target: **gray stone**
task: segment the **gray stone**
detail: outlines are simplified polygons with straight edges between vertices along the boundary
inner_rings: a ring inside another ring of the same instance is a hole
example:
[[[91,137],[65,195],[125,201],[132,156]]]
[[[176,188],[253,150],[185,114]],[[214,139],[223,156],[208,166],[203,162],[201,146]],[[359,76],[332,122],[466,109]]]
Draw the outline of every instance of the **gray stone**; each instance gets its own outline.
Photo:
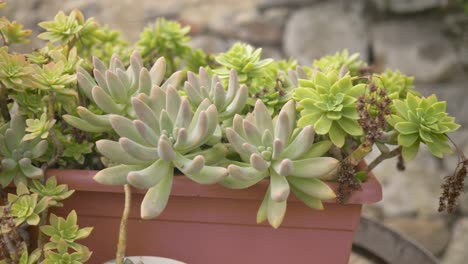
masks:
[[[467,248],[468,242],[468,218],[464,217],[459,219],[455,224],[452,233],[453,234],[450,242],[444,255],[443,259],[441,263],[444,264],[466,264],[468,259],[468,252]]]
[[[350,256],[348,264],[372,264],[375,263],[357,254],[352,252]]]
[[[459,208],[461,213],[465,216],[467,216],[468,214],[468,195],[467,190],[464,191],[466,192],[462,194],[459,200]]]
[[[222,31],[220,33],[224,32],[229,37],[233,37],[257,44],[266,44],[270,45],[279,44],[282,39],[284,25],[289,13],[289,9],[272,9],[262,13],[254,11],[241,13],[236,16],[234,20],[234,27],[229,27],[227,31],[226,28]]]
[[[449,1],[445,0],[390,0],[392,1],[384,0],[374,0],[374,2],[379,9],[383,11],[387,11],[397,13],[410,13],[419,12],[431,9],[443,7],[447,5]]]
[[[348,10],[342,2],[328,2],[314,5],[314,6],[302,9],[293,13],[286,26],[283,38],[283,46],[287,55],[297,58],[301,64],[309,65],[317,58],[340,51],[346,48],[351,52],[358,52],[362,55],[366,55],[367,38],[365,28],[365,23],[359,10]]]
[[[218,53],[227,51],[230,47],[229,42],[218,37],[210,35],[201,35],[193,37],[190,41],[190,43],[191,47],[195,48],[199,48],[206,52],[207,53]]]
[[[451,115],[456,117],[456,121],[464,126],[468,126],[468,117],[466,114],[468,111],[468,102],[466,99],[466,84],[468,80],[465,73],[460,69],[456,69],[458,70],[453,71],[454,76],[452,80],[448,81],[435,83],[431,84],[424,84],[416,83],[416,89],[421,92],[424,96],[428,96],[432,94],[436,94],[440,101],[447,101],[447,112]]]
[[[404,73],[415,77],[418,82],[434,82],[448,79],[454,75],[454,71],[457,63],[456,53],[449,40],[443,35],[441,23],[435,19],[430,17],[424,18],[416,18],[384,21],[373,25],[371,29],[376,63],[382,71],[384,68],[397,69]]]
[[[261,0],[258,5],[257,8],[261,10],[265,10],[271,8],[286,7],[290,8],[301,7],[310,5],[315,4],[315,3],[321,1],[319,0]]]
[[[444,221],[439,217],[428,219],[421,219],[406,217],[401,217],[397,218],[386,219],[384,223],[388,227],[397,231],[401,234],[417,242],[435,255],[438,255],[443,252],[449,241],[450,237],[450,233],[448,228]]]
[[[370,219],[379,221],[384,219],[384,214],[383,210],[380,205],[376,204],[364,204],[362,208],[362,213],[361,211],[362,216],[366,217]]]
[[[197,11],[191,9],[190,13],[184,11],[181,15],[181,20],[185,21],[197,28],[202,32],[207,32],[228,38],[233,38],[255,44],[270,45],[275,45],[280,44],[283,33],[283,26],[289,13],[289,9],[274,9],[261,13],[254,9],[238,10],[230,10],[223,7],[214,7],[202,7]],[[210,16],[206,16],[206,13],[210,13]]]
[[[230,32],[235,30],[235,21],[237,16],[244,16],[241,14],[255,12],[255,8],[257,3],[255,0],[227,0],[223,1],[209,0],[186,0],[194,2],[192,4],[186,5],[180,13],[178,19],[197,28],[199,32],[204,32],[226,34],[222,32]]]
[[[282,59],[286,58],[285,57],[280,48],[276,47],[274,47],[262,46],[262,58],[272,58],[276,60]]]
[[[393,217],[407,215],[420,215],[429,216],[438,214],[438,202],[440,191],[441,180],[446,174],[441,165],[427,150],[423,145],[415,159],[407,163],[405,171],[398,171],[396,167],[396,158],[386,160],[373,169],[373,172],[382,184],[383,190],[383,200],[376,204],[381,207],[383,211],[384,217]],[[378,151],[376,150],[366,159],[368,163],[377,156]]]

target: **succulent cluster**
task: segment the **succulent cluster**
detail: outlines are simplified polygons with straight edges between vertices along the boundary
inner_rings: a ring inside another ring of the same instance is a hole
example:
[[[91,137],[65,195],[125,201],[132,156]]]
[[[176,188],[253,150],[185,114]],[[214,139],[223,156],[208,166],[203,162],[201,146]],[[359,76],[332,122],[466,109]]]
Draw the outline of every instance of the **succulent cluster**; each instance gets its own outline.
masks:
[[[77,223],[77,213],[73,210],[68,215],[66,219],[57,216],[53,214],[50,215],[49,221],[49,225],[40,226],[40,231],[50,238],[49,242],[44,245],[45,258],[42,264],[68,263],[73,264],[86,262],[90,257],[92,252],[90,252],[88,248],[76,242],[76,240],[80,240],[89,236],[93,228],[92,227],[88,227],[80,229]],[[70,249],[74,251],[70,254]]]
[[[80,106],[77,110],[79,117],[71,115],[63,115],[64,120],[73,126],[85,131],[92,132],[102,132],[111,130],[111,125],[109,119],[110,113],[132,118],[136,116],[131,104],[130,97],[143,93],[149,95],[152,87],[157,86],[165,89],[169,86],[177,87],[182,79],[182,73],[178,71],[174,73],[163,83],[166,71],[166,62],[164,58],[161,58],[156,61],[150,70],[146,69],[138,52],[134,52],[130,58],[130,66],[126,69],[121,59],[117,56],[113,56],[108,68],[97,58],[93,59],[94,70],[92,76],[83,68],[79,68],[77,75],[79,87],[84,94],[95,104],[101,113],[94,113],[85,107]]]
[[[317,68],[324,72],[333,71],[339,71],[344,65],[349,69],[351,76],[359,75],[360,69],[366,65],[366,63],[359,59],[360,53],[355,53],[350,56],[347,49],[340,52],[337,52],[333,55],[325,56],[319,59],[313,61],[313,68]]]
[[[13,180],[16,186],[21,182],[25,184],[27,183],[27,179],[38,179],[42,178],[44,174],[41,168],[35,166],[33,162],[44,156],[46,153],[49,145],[47,141],[39,137],[29,140],[24,140],[26,129],[25,122],[23,118],[19,116],[14,116],[11,121],[0,128],[0,158],[1,162],[0,177],[0,185],[4,187],[8,186]]]
[[[136,43],[130,44],[122,40],[118,32],[99,25],[93,18],[85,19],[81,11],[75,10],[67,14],[59,12],[54,20],[38,24],[46,30],[37,37],[48,41],[45,46],[28,54],[17,53],[9,45],[27,42],[31,31],[4,17],[0,18],[0,169],[0,184],[4,189],[13,182],[17,187],[17,195],[11,194],[0,212],[0,257],[14,263],[84,263],[92,253],[75,241],[89,236],[91,228],[79,228],[74,210],[66,219],[52,215],[47,226],[48,208],[59,206],[74,192],[53,177],[44,182],[44,170],[50,167],[101,169],[94,177],[98,183],[124,186],[128,198],[130,186],[147,190],[141,206],[141,216],[146,219],[156,217],[166,208],[176,170],[199,184],[218,184],[235,189],[247,188],[261,181],[269,181],[269,186],[257,214],[257,222],[267,221],[275,228],[279,227],[286,212],[287,201],[291,191],[310,208],[323,209],[323,200],[336,199],[343,203],[366,177],[366,173],[383,160],[398,156],[400,161],[413,159],[423,142],[434,156],[439,157],[451,152],[448,135],[460,127],[446,112],[446,103],[437,101],[436,96],[422,97],[413,89],[413,78],[395,71],[373,74],[357,54],[349,54],[347,50],[315,60],[310,67],[297,65],[295,60],[262,59],[262,50],[243,43],[235,43],[229,51],[215,55],[208,55],[189,46],[189,27],[161,18],[145,29]],[[460,161],[453,175],[446,178],[440,203],[440,210],[453,210],[456,199],[462,190],[468,162],[461,150],[456,148]],[[29,253],[20,231],[28,225],[39,225],[38,250]],[[381,154],[360,172],[357,166],[372,150],[376,145]],[[338,181],[339,186],[336,195],[324,180]],[[119,246],[119,260],[123,261],[122,247]],[[14,246],[13,251],[7,247],[7,242]],[[6,4],[0,0],[0,9]]]
[[[38,35],[39,38],[55,43],[59,42],[66,43],[73,42],[76,46],[85,45],[89,45],[95,43],[95,39],[99,37],[99,28],[97,23],[92,18],[85,20],[83,14],[78,10],[74,10],[67,16],[64,12],[60,11],[58,12],[53,21],[46,21],[39,23],[39,26],[45,29],[47,31]]]
[[[379,74],[374,74],[373,80],[377,86],[384,89],[387,93],[390,99],[402,99],[406,98],[408,93],[415,94],[416,96],[417,92],[414,89],[413,81],[414,83],[414,77],[407,76],[403,74],[399,71],[394,71],[388,70],[383,73]]]
[[[317,134],[322,135],[329,135],[330,140],[338,147],[342,147],[348,135],[355,136],[360,136],[364,133],[358,122],[359,116],[356,107],[356,102],[358,97],[363,94],[366,88],[366,84],[360,84],[354,85],[349,74],[342,74],[342,72],[347,72],[344,66],[341,72],[331,71],[324,73],[317,70],[311,80],[301,79],[299,81],[300,87],[295,90],[294,98],[298,101],[301,109],[301,116],[297,124],[302,127],[312,124]]]
[[[388,123],[398,132],[398,143],[402,148],[402,154],[404,159],[408,161],[414,158],[418,152],[420,143],[424,143],[432,154],[437,157],[442,158],[444,154],[453,153],[448,143],[447,133],[457,130],[461,126],[454,122],[454,118],[449,116],[446,112],[446,102],[438,102],[435,94],[426,98],[418,97],[409,93],[405,100],[395,100],[393,103],[396,109],[396,114],[392,115],[387,118]]]
[[[164,88],[154,86],[149,95],[142,93],[131,99],[133,109],[137,118],[133,121],[120,115],[110,115],[109,120],[113,128],[120,138],[118,142],[107,140],[101,140],[97,142],[97,149],[112,162],[120,164],[103,170],[96,174],[95,179],[102,184],[121,185],[128,183],[138,188],[149,189],[141,205],[142,218],[153,218],[160,214],[165,207],[171,190],[174,168],[178,169],[194,181],[203,184],[209,184],[217,182],[227,176],[226,168],[206,165],[223,156],[223,149],[213,147],[205,151],[199,148],[210,140],[218,126],[218,113],[216,107],[207,99],[203,100],[194,112],[190,109],[190,104],[185,98],[181,98],[177,91],[171,86]]]
[[[187,78],[189,80],[185,82],[183,89],[192,107],[196,108],[207,98],[215,105],[219,113],[219,121],[230,119],[236,114],[241,112],[245,108],[248,97],[248,89],[246,85],[239,85],[237,73],[234,69],[231,69],[227,91],[216,74],[212,78],[206,70],[207,69],[201,67],[199,70],[199,78],[193,73],[188,71]]]
[[[33,32],[28,29],[23,29],[23,25],[15,21],[11,21],[6,17],[0,17],[0,36],[5,46],[7,46],[16,43],[28,43],[30,40],[26,38]],[[0,10],[7,5],[4,1],[0,1]]]
[[[291,189],[306,205],[316,209],[324,209],[321,200],[336,198],[334,192],[321,180],[329,177],[331,172],[338,166],[338,160],[330,157],[320,157],[330,149],[331,143],[327,141],[314,144],[314,131],[311,124],[301,129],[296,129],[296,111],[294,101],[290,101],[284,105],[277,118],[273,120],[270,113],[261,100],[258,100],[254,110],[244,118],[238,115],[234,117],[232,128],[226,128],[226,135],[232,147],[240,156],[243,163],[227,165],[229,176],[220,183],[224,186],[230,188],[245,188],[255,184],[264,178],[269,177],[270,183],[268,190],[257,214],[257,222],[262,222],[267,219],[270,224],[276,228],[280,226],[286,211],[287,200]]]
[[[29,188],[23,183],[18,183],[16,194],[8,193],[8,200],[5,206],[0,207],[0,233],[2,237],[0,244],[0,254],[5,260],[9,260],[13,263],[27,264],[42,263],[82,263],[89,259],[91,253],[88,248],[75,242],[77,240],[85,238],[89,235],[92,230],[90,227],[81,229],[76,225],[77,217],[75,210],[71,212],[66,219],[60,218],[52,214],[49,221],[50,225],[45,225],[48,208],[56,206],[62,206],[61,201],[69,197],[74,191],[69,191],[66,185],[57,185],[56,177],[50,177],[44,185],[39,181],[32,181]],[[27,238],[18,233],[19,228],[39,225],[40,232],[51,238],[43,247],[39,248],[28,254],[27,249]],[[75,259],[75,262],[67,262],[68,259]],[[12,247],[15,247],[16,252],[12,251]],[[72,254],[70,248],[74,251]],[[10,253],[5,255],[6,252]]]
[[[150,64],[160,57],[165,57],[168,63],[169,72],[173,72],[182,64],[186,64],[189,70],[195,70],[202,66],[206,66],[206,54],[200,49],[196,50],[192,49],[189,45],[190,38],[188,34],[191,28],[187,26],[183,27],[177,22],[173,21],[169,21],[163,18],[158,18],[155,23],[146,27],[140,36],[140,40],[136,44],[136,45],[142,56],[144,61]]]
[[[215,57],[216,62],[222,66],[213,70],[222,80],[226,80],[229,78],[231,70],[233,69],[237,72],[240,84],[246,84],[249,88],[249,93],[254,94],[261,91],[270,80],[268,78],[265,71],[268,65],[272,63],[273,59],[265,59],[261,60],[262,49],[256,49],[248,44],[240,43],[235,43],[230,50],[225,53],[222,53]]]

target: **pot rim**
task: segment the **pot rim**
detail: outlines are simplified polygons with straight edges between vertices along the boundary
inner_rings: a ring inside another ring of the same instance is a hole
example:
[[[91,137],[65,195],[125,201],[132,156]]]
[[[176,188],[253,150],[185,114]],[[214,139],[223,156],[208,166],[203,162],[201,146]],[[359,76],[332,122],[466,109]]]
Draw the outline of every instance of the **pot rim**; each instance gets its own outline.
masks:
[[[204,185],[196,183],[181,174],[176,174],[174,178],[171,196],[193,197],[216,198],[250,200],[263,200],[264,195],[269,185],[269,181],[265,179],[251,187],[244,189],[229,189],[217,184],[208,185]],[[59,169],[49,169],[46,173],[46,177],[56,176],[58,183],[63,184],[68,184],[68,187],[77,191],[92,192],[117,193],[123,193],[123,186],[112,186],[100,184],[94,181],[93,176],[99,171],[93,170]],[[361,190],[354,191],[346,202],[346,204],[369,204],[379,202],[382,198],[382,186],[371,172],[366,181],[361,184]],[[338,190],[338,182],[326,182],[335,192]],[[134,192],[140,194],[145,194],[146,190],[132,187]],[[337,203],[336,199],[323,201],[326,203]],[[293,194],[289,201],[299,201]]]

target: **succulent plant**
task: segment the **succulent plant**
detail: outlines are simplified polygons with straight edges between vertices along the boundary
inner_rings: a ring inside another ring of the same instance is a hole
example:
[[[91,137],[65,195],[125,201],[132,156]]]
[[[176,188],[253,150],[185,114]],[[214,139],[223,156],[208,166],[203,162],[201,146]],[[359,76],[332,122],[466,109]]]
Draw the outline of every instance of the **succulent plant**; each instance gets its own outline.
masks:
[[[169,66],[169,72],[175,71],[177,66],[177,58],[182,58],[192,51],[188,44],[189,38],[188,34],[190,30],[190,27],[182,27],[181,24],[175,21],[169,21],[163,18],[158,18],[155,23],[146,27],[140,36],[140,40],[136,44],[144,60],[152,64],[155,58],[164,56],[167,61]]]
[[[195,74],[189,71],[187,75],[188,79],[185,83],[183,90],[189,99],[190,104],[195,108],[197,107],[207,98],[215,105],[219,112],[219,122],[233,117],[235,113],[240,113],[245,106],[248,98],[248,88],[244,85],[239,85],[236,71],[232,69],[230,74],[229,83],[227,90],[224,88],[217,75],[211,77],[204,67],[200,67],[199,72],[199,78],[197,78]]]
[[[70,49],[66,46],[67,47],[57,47],[53,49],[44,52],[42,55],[47,58],[56,63],[63,61],[64,65],[63,73],[74,75],[76,72],[77,67],[79,67],[84,60],[78,56],[76,46]],[[31,60],[32,56],[28,56],[28,60]],[[43,62],[38,64],[44,64]]]
[[[246,84],[249,88],[250,93],[254,94],[260,91],[265,86],[260,83],[253,84],[250,82],[265,82],[264,78],[267,77],[265,72],[266,68],[274,60],[268,59],[260,60],[262,49],[255,49],[250,45],[243,43],[235,43],[228,52],[220,54],[214,58],[222,67],[214,69],[213,72],[218,75],[220,79],[227,80],[230,76],[231,69],[235,69],[238,75],[238,79],[241,84]]]
[[[104,114],[96,114],[84,107],[79,106],[77,110],[79,117],[68,115],[63,116],[64,120],[71,125],[87,132],[102,132],[112,130],[109,120],[109,114],[115,114],[127,117],[134,118],[135,114],[131,104],[130,98],[141,93],[149,95],[152,87],[157,86],[164,90],[170,86],[177,87],[182,79],[182,72],[175,72],[162,84],[166,70],[166,62],[164,58],[158,59],[150,70],[144,68],[142,60],[138,52],[134,52],[130,59],[130,66],[126,69],[120,58],[116,55],[112,58],[108,68],[97,58],[93,58],[94,70],[93,69],[94,78],[85,70],[80,67],[77,74],[78,83],[81,90]]]
[[[0,178],[0,185],[4,187],[8,186],[13,180],[16,186],[20,182],[26,183],[27,179],[39,179],[43,177],[43,171],[32,163],[33,161],[42,157],[46,152],[48,148],[48,141],[38,138],[26,141],[23,141],[26,127],[22,117],[15,115],[9,123],[0,128],[0,157],[1,161]]]
[[[8,54],[8,48],[3,46],[0,50],[0,80],[6,88],[11,88],[19,91],[23,91],[27,88],[31,86],[30,79],[33,70],[24,55],[18,54]]]
[[[294,99],[299,102],[300,107],[302,110],[298,125],[302,127],[312,124],[317,134],[322,135],[328,134],[332,142],[338,147],[342,147],[348,134],[354,136],[359,136],[364,133],[358,122],[359,116],[356,107],[357,98],[364,93],[367,84],[361,84],[353,85],[350,74],[342,76],[335,71],[331,71],[324,73],[317,71],[310,81],[304,79],[298,80],[301,86],[295,90]]]
[[[417,92],[413,90],[414,88],[413,81],[414,83],[414,77],[407,76],[403,74],[399,71],[394,71],[388,70],[383,73],[379,74],[374,74],[373,80],[378,87],[385,89],[390,99],[405,99],[408,93],[417,94]]]
[[[27,127],[26,127],[25,131],[29,133],[24,136],[22,140],[25,141],[31,140],[37,138],[45,139],[48,137],[49,131],[54,125],[55,124],[55,120],[48,120],[46,115],[44,112],[39,119],[27,119],[26,122]]]
[[[0,30],[3,41],[7,46],[14,43],[28,43],[29,41],[30,40],[26,38],[33,32],[31,30],[27,30],[23,29],[23,25],[15,21],[11,22],[5,17],[1,17],[0,20]]]
[[[93,153],[93,150],[94,144],[85,141],[80,143],[76,142],[70,135],[67,135],[64,140],[60,140],[64,146],[63,157],[67,158],[71,158],[79,164],[84,164],[85,160],[85,155],[88,154]]]
[[[113,54],[117,54],[127,66],[128,62],[132,53],[132,49],[126,41],[122,39],[119,31],[113,30],[106,26],[100,27],[99,36],[99,42],[93,45],[88,45],[87,49],[81,52],[80,56],[84,58],[98,57],[104,64],[109,64]],[[83,68],[88,69],[92,69],[92,62],[89,60],[85,60],[83,64]]]
[[[339,71],[344,65],[348,68],[351,76],[359,75],[359,69],[367,64],[359,59],[360,54],[356,53],[349,55],[348,49],[345,49],[341,52],[337,52],[333,55],[326,56],[314,61],[313,64],[314,68],[319,68],[322,72],[335,71]]]
[[[18,261],[18,264],[33,264],[38,263],[39,260],[41,256],[42,251],[38,248],[34,250],[29,254],[28,255],[28,251],[27,246],[24,246],[20,257]]]
[[[219,181],[227,175],[226,169],[221,167],[208,166],[204,163],[212,163],[214,159],[224,158],[224,148],[216,147],[201,151],[200,147],[211,138],[218,125],[218,113],[215,105],[211,104],[208,99],[203,100],[193,114],[187,99],[181,97],[173,87],[163,89],[158,86],[154,86],[149,95],[142,93],[132,99],[132,106],[138,119],[133,121],[119,115],[110,115],[110,122],[114,130],[120,137],[119,141],[102,140],[96,141],[97,149],[107,158],[118,165],[102,170],[95,175],[94,179],[102,184],[118,185],[129,184],[139,188],[149,189],[144,198],[141,207],[141,215],[143,219],[153,218],[159,215],[165,207],[171,190],[174,167],[178,169],[191,179],[202,184],[211,184]]]
[[[39,23],[39,26],[45,29],[47,31],[38,35],[38,38],[48,40],[53,43],[57,42],[68,43],[74,41],[78,42],[74,45],[86,44],[90,42],[94,42],[94,39],[98,37],[97,32],[99,28],[96,22],[92,18],[85,21],[83,14],[77,10],[72,10],[68,16],[60,10],[53,21],[46,21]]]
[[[405,160],[410,160],[414,158],[418,152],[420,143],[424,143],[432,154],[437,157],[442,158],[444,154],[448,154],[453,152],[448,144],[448,140],[446,133],[452,132],[458,129],[460,125],[455,123],[454,118],[449,116],[446,112],[446,101],[438,102],[436,96],[432,95],[426,98],[421,98],[409,93],[405,100],[394,100],[394,105],[396,109],[396,114],[390,115],[387,119],[388,123],[399,133],[398,138],[398,144],[402,146],[402,155]]]
[[[39,214],[47,208],[48,203],[45,197],[39,199],[39,195],[35,193],[31,194],[30,193],[26,185],[20,182],[17,186],[17,193],[16,195],[9,193],[8,196],[8,205],[10,208],[10,213],[14,220],[16,226],[18,226],[25,222],[29,225],[38,225],[40,221],[40,217]]]
[[[44,247],[44,251],[58,249],[61,247],[71,248],[77,251],[87,251],[87,248],[75,242],[76,240],[80,240],[85,238],[89,236],[93,228],[92,227],[80,228],[77,224],[77,215],[74,209],[68,215],[66,219],[61,217],[57,217],[55,214],[51,214],[49,219],[50,225],[45,225],[40,227],[40,231],[46,235],[50,237],[50,241]]]
[[[74,190],[68,190],[68,185],[64,184],[57,185],[57,181],[55,177],[49,177],[44,185],[41,181],[35,180],[31,181],[30,188],[31,191],[38,194],[40,198],[45,197],[48,199],[48,205],[51,206],[60,207],[64,205],[60,202],[66,199],[71,196],[74,192]]]
[[[52,251],[46,251],[45,254],[45,259],[40,263],[43,264],[79,264],[86,263],[89,259],[92,253],[93,252],[87,251],[69,253],[66,251],[60,251],[56,252]]]
[[[307,75],[305,72],[303,67],[297,66],[297,62],[293,60],[281,60],[279,61],[275,61],[267,66],[268,76],[268,82],[264,86],[262,90],[256,93],[253,97],[249,98],[249,104],[254,105],[257,99],[261,99],[270,111],[275,115],[279,112],[284,104],[291,99],[295,88],[299,87],[298,80],[299,76],[304,79],[307,79]]]
[[[49,63],[40,67],[37,65],[32,66],[34,70],[35,74],[32,74],[33,80],[33,86],[39,89],[46,91],[52,91],[56,93],[65,95],[78,96],[75,90],[68,88],[66,88],[76,81],[76,75],[72,74],[72,75],[65,73],[65,65],[63,61],[56,62],[49,62]]]
[[[321,200],[336,198],[334,192],[321,179],[327,177],[338,165],[339,161],[330,157],[321,157],[331,146],[330,141],[324,141],[313,144],[315,134],[311,125],[301,128],[296,128],[296,111],[294,101],[286,103],[276,119],[272,119],[271,114],[261,100],[257,100],[256,106],[252,113],[243,118],[237,114],[234,118],[233,127],[226,129],[226,135],[234,151],[238,153],[244,162],[228,165],[229,176],[220,183],[224,186],[231,188],[246,188],[255,184],[266,177],[270,177],[270,186],[257,215],[257,222],[262,222],[267,219],[274,228],[278,228],[283,219],[286,209],[287,199],[291,190],[307,205],[316,209],[324,209]]]

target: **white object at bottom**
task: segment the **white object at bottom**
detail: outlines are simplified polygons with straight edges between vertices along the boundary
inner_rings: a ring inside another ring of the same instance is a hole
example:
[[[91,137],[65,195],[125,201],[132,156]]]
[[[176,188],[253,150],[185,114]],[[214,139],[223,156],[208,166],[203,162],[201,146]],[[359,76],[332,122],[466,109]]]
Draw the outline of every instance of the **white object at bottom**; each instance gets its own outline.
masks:
[[[139,263],[148,264],[186,264],[186,263],[171,259],[159,257],[145,256],[134,256],[132,257],[126,257],[126,258],[131,260],[134,264],[141,264]],[[105,262],[104,264],[116,264],[115,260],[110,260],[112,261]]]

